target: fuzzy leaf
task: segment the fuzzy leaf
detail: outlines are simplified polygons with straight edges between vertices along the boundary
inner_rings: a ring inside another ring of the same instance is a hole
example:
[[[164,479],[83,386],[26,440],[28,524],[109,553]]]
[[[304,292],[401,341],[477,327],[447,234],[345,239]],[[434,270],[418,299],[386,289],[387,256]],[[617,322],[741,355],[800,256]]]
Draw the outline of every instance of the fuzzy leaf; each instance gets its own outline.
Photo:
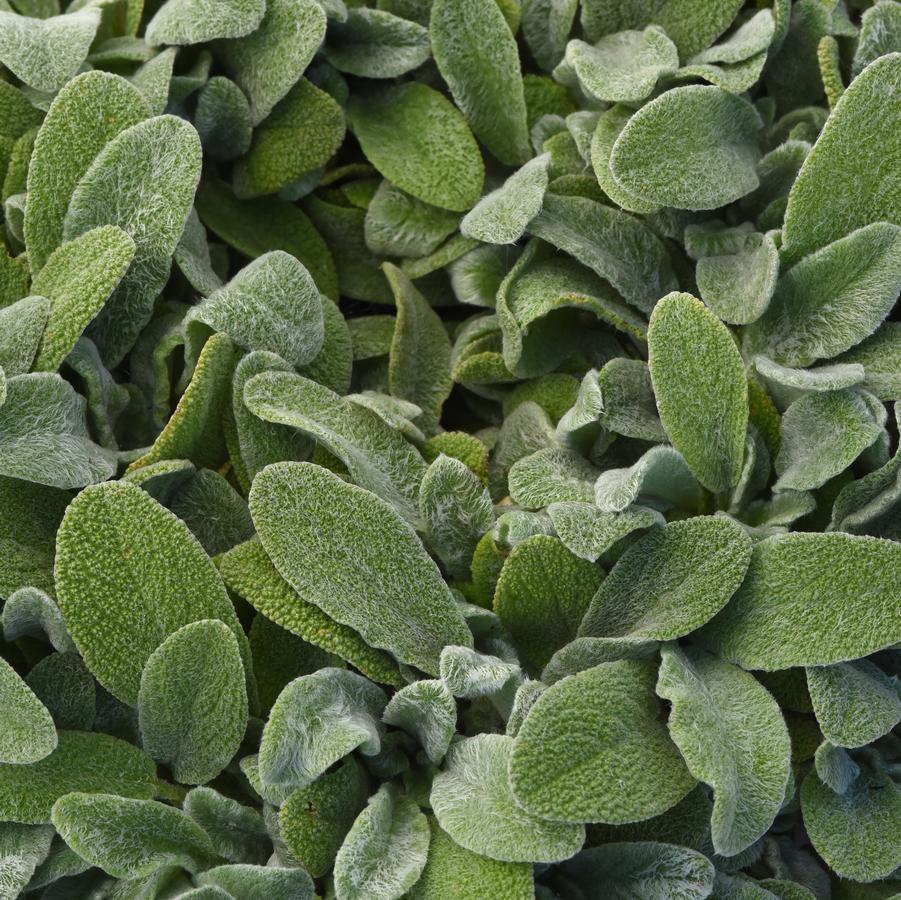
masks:
[[[278,355],[293,366],[301,366],[310,362],[321,350],[324,338],[323,305],[319,292],[307,269],[295,258],[284,251],[276,250],[258,257],[243,269],[223,287],[192,308],[187,320],[190,347],[192,322],[202,323],[215,331],[227,333],[235,343],[252,351],[267,351]]]
[[[169,635],[149,657],[142,673],[138,698],[139,721],[144,749],[158,761],[170,767],[176,780],[183,784],[205,783],[220,773],[236,753],[243,737],[247,722],[247,700],[244,671],[238,643],[228,626],[218,620],[202,620],[186,625]]]
[[[259,770],[263,784],[271,787],[288,788],[306,787],[336,762],[356,748],[369,757],[379,752],[382,730],[379,721],[387,699],[381,689],[360,675],[346,670],[326,667],[315,673],[297,678],[286,686],[274,704],[260,744]]]
[[[518,544],[507,558],[501,571],[494,598],[494,608],[504,625],[512,635],[523,655],[539,671],[557,650],[575,637],[581,620],[592,598],[604,579],[604,569],[574,555],[556,538],[537,534]]]
[[[860,394],[848,389],[809,394],[794,402],[784,413],[782,423],[782,443],[775,461],[775,468],[779,478],[775,485],[778,490],[805,490],[818,488],[850,466],[859,455],[876,440],[881,432],[881,425],[874,420],[868,404]]]
[[[349,8],[346,21],[332,24],[324,51],[325,57],[338,71],[367,78],[394,78],[417,68],[432,56],[428,30],[423,25],[387,11],[364,8]]]
[[[332,867],[337,853],[356,817],[366,804],[369,793],[369,780],[363,768],[354,756],[348,756],[332,771],[328,772],[306,787],[297,789],[290,794],[281,809],[278,818],[280,833],[290,852],[314,877],[321,877]]]
[[[306,69],[323,40],[326,29],[326,16],[321,4],[315,0],[267,0],[264,16],[258,28],[246,36],[222,42],[219,46],[224,66],[232,78],[247,96],[250,104],[252,122],[255,126],[265,119],[275,106],[290,90]]]
[[[72,350],[84,330],[98,313],[126,272],[134,257],[135,244],[131,237],[118,227],[110,225],[93,229],[57,248],[32,282],[32,292],[50,300],[51,304],[48,321],[33,367],[35,371],[55,371]]]
[[[0,896],[12,899],[21,895],[27,886],[32,887],[30,881],[36,870],[46,859],[51,849],[51,842],[54,836],[53,829],[45,826],[31,826],[12,823],[3,823],[0,827]]]
[[[345,659],[371,679],[397,687],[403,684],[396,662],[386,652],[370,647],[356,631],[335,621],[312,602],[303,598],[279,575],[259,541],[254,539],[238,545],[218,559],[220,571],[228,588],[241,596],[263,615],[312,644]]]
[[[539,697],[517,736],[509,767],[510,783],[517,801],[523,808],[541,816],[563,821],[622,823],[652,817],[670,808],[685,796],[695,783],[658,717],[659,705],[653,690],[656,667],[646,662],[624,660],[602,664],[557,682]]]
[[[530,222],[541,210],[548,181],[548,168],[551,157],[547,154],[543,154],[529,161],[506,180],[502,186],[483,197],[461,222],[460,229],[464,235],[490,244],[513,244],[521,238]]]
[[[737,523],[723,517],[706,516],[677,521],[653,528],[625,551],[591,601],[579,630],[580,636],[623,637],[634,639],[673,640],[697,629],[721,610],[742,583],[751,557],[751,540]]]
[[[791,366],[806,366],[818,359],[831,358],[853,346],[872,334],[890,312],[901,287],[901,226],[884,223],[875,223],[857,230],[805,257],[781,278],[767,312],[745,333],[745,351],[764,353],[780,363]]]
[[[346,127],[343,111],[333,97],[302,77],[257,128],[249,151],[236,165],[234,175],[235,190],[238,197],[252,197],[275,192],[288,187],[324,166],[343,143]]]
[[[226,623],[237,638],[242,658],[249,661],[247,642],[224,587],[214,567],[185,525],[140,488],[125,482],[110,482],[84,491],[69,505],[57,538],[56,576],[59,604],[76,645],[94,675],[113,695],[132,706],[137,702],[142,669],[154,650],[183,625],[214,617]]]
[[[429,544],[445,566],[450,575],[457,578],[465,578],[469,572],[473,554],[480,537],[493,526],[495,519],[494,511],[489,494],[483,483],[463,462],[441,454],[427,471],[420,486],[419,505]]]
[[[36,587],[23,587],[9,594],[2,612],[3,639],[10,643],[24,636],[47,639],[52,646],[60,653],[75,652],[75,646],[68,632],[65,622],[57,605],[46,593]]]
[[[57,747],[57,735],[51,715],[31,689],[4,659],[0,659],[0,707],[2,711],[2,726],[0,730],[0,763],[26,765],[45,758]]]
[[[664,522],[663,517],[655,510],[636,505],[619,512],[603,512],[594,503],[563,502],[550,504],[547,509],[559,538],[570,552],[583,559],[594,562],[617,542],[636,530],[642,530]]]
[[[368,205],[365,216],[364,227],[366,245],[372,252],[380,255],[413,258],[427,256],[437,250],[444,240],[456,231],[460,220],[459,214],[424,203],[396,187],[387,180],[383,180]],[[354,319],[355,324],[366,320]],[[388,333],[389,343],[393,329]]]
[[[154,300],[168,278],[172,257],[191,209],[201,170],[201,147],[198,135],[190,124],[174,116],[158,116],[133,126],[112,139],[99,153],[75,188],[64,220],[63,238],[71,240],[101,225],[117,225],[135,241],[135,257],[127,272],[88,330],[107,365],[118,363],[133,344],[140,330],[150,320]],[[109,190],[111,182],[117,186],[115,191]]]
[[[604,512],[623,512],[636,501],[656,509],[666,510],[674,506],[689,509],[697,507],[700,501],[702,490],[683,457],[678,451],[667,445],[650,448],[638,461],[628,468],[605,470],[598,478],[595,485],[595,503]]]
[[[743,249],[735,254],[708,256],[698,261],[696,272],[699,292],[705,304],[723,321],[732,324],[747,324],[760,318],[766,311],[776,286],[779,266],[778,252],[773,238],[769,235],[752,234],[748,236]]]
[[[553,862],[568,858],[578,851],[585,839],[582,825],[546,821],[525,810],[514,800],[507,774],[514,745],[514,739],[500,735],[482,734],[475,737],[463,739],[452,746],[446,758],[443,770],[435,776],[429,800],[439,825],[457,844],[475,853],[504,862]]]
[[[442,680],[421,680],[404,687],[393,696],[384,711],[383,720],[388,724],[400,728],[417,739],[431,761],[438,765],[447,751],[456,728],[457,709],[453,694]]]
[[[700,482],[711,491],[721,492],[736,484],[741,472],[748,415],[748,390],[742,360],[729,332],[700,302],[687,293],[672,293],[658,303],[651,317],[648,335],[649,365],[661,421],[674,446],[682,455]]]
[[[745,582],[724,610],[699,633],[702,640],[722,657],[750,669],[776,670],[801,665],[826,665],[859,658],[901,641],[901,612],[896,601],[896,583],[901,574],[901,548],[886,540],[842,534],[796,534],[777,536],[755,544]]]
[[[396,267],[386,263],[384,271],[393,292],[397,309],[397,318],[389,356],[388,384],[392,395],[416,404],[422,411],[422,428],[430,433],[437,429],[444,402],[450,393],[452,382],[450,371],[451,359],[451,343],[441,320],[405,274]]]
[[[714,788],[714,804],[711,821],[711,835],[715,851],[724,856],[734,856],[749,847],[770,828],[783,802],[790,773],[791,749],[788,732],[777,704],[762,685],[749,674],[701,651],[665,646],[657,686],[657,694],[673,703],[667,726],[693,775]]]
[[[807,683],[817,720],[824,735],[831,744],[841,747],[859,747],[871,743],[890,732],[901,720],[901,695],[895,682],[869,660],[861,659],[826,667],[808,667],[807,672]]]
[[[138,91],[123,78],[106,72],[94,71],[80,75],[67,84],[56,97],[37,135],[28,175],[27,188],[30,201],[26,208],[24,228],[30,263],[35,273],[43,266],[52,251],[63,242],[63,223],[72,194],[80,180],[103,147],[120,133],[149,116],[149,109]]]
[[[3,820],[33,824],[50,823],[51,808],[60,797],[74,791],[93,793],[111,792],[123,797],[149,799],[154,795],[157,785],[155,764],[147,755],[130,744],[105,734],[69,731],[60,731],[58,735],[58,746],[50,755],[31,765],[0,765],[0,816]]]
[[[183,802],[183,809],[209,836],[217,854],[233,862],[262,864],[267,860],[271,846],[262,817],[258,811],[221,794],[209,787],[197,787],[188,792]]]
[[[186,45],[206,43],[219,38],[238,38],[249,34],[257,28],[262,20],[266,7],[264,0],[219,0],[215,2],[193,2],[189,0],[166,0],[146,26],[145,39],[150,46],[169,45]]]
[[[465,647],[449,646],[442,651],[440,662],[441,679],[454,696],[469,699],[486,696],[497,696],[505,687],[518,680],[519,667],[516,663],[503,660],[496,656],[487,655]]]
[[[100,22],[100,13],[98,9],[84,8],[72,13],[41,19],[16,14],[10,11],[0,11],[0,62],[25,84],[39,91],[53,92],[59,90],[75,75],[85,59]]]
[[[481,895],[503,898],[507,900],[532,900],[534,893],[532,866],[522,863],[504,863],[466,850],[453,840],[438,824],[434,818],[429,817],[431,836],[427,863],[419,880],[408,893],[410,900],[472,900]]]
[[[573,25],[578,6],[578,0],[525,0],[522,4],[522,34],[534,58],[542,68],[548,71],[552,70],[563,57],[567,41]]]
[[[28,373],[31,369],[39,350],[52,305],[48,298],[41,296],[27,296],[0,310],[0,361],[7,379]]]
[[[901,789],[885,774],[864,770],[844,794],[837,794],[821,782],[815,771],[810,772],[802,784],[800,793],[804,824],[813,846],[834,872],[853,881],[869,882],[887,877],[901,862],[901,834],[895,826],[901,816]]]
[[[790,192],[783,233],[783,262],[791,263],[865,226],[881,221],[901,225],[901,205],[894,169],[883,165],[884,160],[898,155],[901,138],[891,124],[898,117],[901,100],[897,87],[901,72],[901,53],[892,53],[878,59],[856,78],[843,94],[801,170]]]
[[[439,650],[447,644],[471,645],[471,638],[434,563],[427,555],[412,529],[391,507],[366,490],[348,484],[324,469],[306,463],[283,463],[268,467],[255,481],[250,496],[251,511],[264,546],[279,570],[302,596],[308,596],[337,621],[355,628],[371,645],[389,650],[400,660],[437,675]],[[416,582],[417,594],[410,596],[406,586]],[[380,534],[379,542],[373,542],[365,535]]]
[[[197,880],[200,884],[218,887],[229,897],[235,900],[253,900],[263,895],[270,900],[315,900],[315,889],[311,876],[303,869],[298,867],[290,868],[243,864],[233,864],[208,869],[198,875]]]
[[[352,98],[348,110],[349,122],[366,156],[381,174],[401,189],[424,202],[445,209],[462,212],[473,206],[481,194],[484,177],[484,167],[479,149],[465,120],[456,108],[440,94],[423,84],[411,82],[382,89],[371,94]]]
[[[149,875],[161,866],[178,864],[193,872],[206,867],[216,859],[209,836],[181,810],[153,801],[129,799],[111,794],[74,792],[61,797],[53,806],[53,823],[65,841],[81,856],[115,877],[132,879]]]
[[[427,819],[412,799],[399,793],[395,787],[385,784],[370,800],[368,805],[356,819],[337,855],[334,872],[336,897],[341,900],[391,900],[403,895],[418,879],[426,862],[430,837]]]
[[[675,288],[676,284],[666,248],[657,236],[638,220],[623,212],[584,197],[570,197],[547,193],[541,213],[528,226],[529,233],[542,239],[574,257],[612,285],[628,302],[644,312],[649,312],[660,296]]]
[[[456,102],[467,118],[475,134],[494,156],[506,165],[521,165],[532,156],[527,130],[526,109],[517,45],[498,5],[477,0],[432,0],[430,34],[435,61]]]
[[[89,730],[94,726],[96,715],[96,688],[94,680],[81,658],[76,652],[50,653],[34,665],[25,680],[28,686],[45,706],[58,729]]]
[[[664,843],[648,842],[614,842],[586,849],[561,866],[561,871],[569,882],[583,889],[585,898],[600,898],[599,889],[608,900],[698,900],[710,896],[714,878],[714,866],[702,854],[687,848]]]
[[[714,209],[738,199],[756,188],[759,182],[756,170],[759,154],[756,139],[762,121],[749,102],[718,87],[688,86],[671,89],[653,100],[631,117],[614,144],[610,160],[612,175],[623,188],[640,199],[655,204],[693,210]]]
[[[607,430],[629,437],[656,442],[665,442],[667,437],[658,415],[651,377],[647,364],[642,361],[618,357],[605,364],[598,375],[598,382],[603,402],[603,410],[598,419]]]
[[[418,521],[416,500],[426,465],[414,447],[373,411],[343,399],[326,388],[300,376],[277,372],[267,372],[250,379],[245,385],[244,400],[250,410],[265,421],[294,426],[318,441],[345,464],[358,484],[390,502],[410,521]]]
[[[105,480],[114,474],[116,467],[115,454],[94,443],[90,438],[85,417],[85,400],[56,373],[34,373],[7,379],[7,399],[0,409],[0,474],[61,488],[75,488]]]
[[[600,101],[612,102],[639,103],[652,93],[659,78],[675,72],[679,64],[678,53],[674,44],[660,28],[652,26],[640,31],[623,31],[604,37],[593,46],[580,40],[570,41],[566,48],[565,65],[571,67],[583,90]]]

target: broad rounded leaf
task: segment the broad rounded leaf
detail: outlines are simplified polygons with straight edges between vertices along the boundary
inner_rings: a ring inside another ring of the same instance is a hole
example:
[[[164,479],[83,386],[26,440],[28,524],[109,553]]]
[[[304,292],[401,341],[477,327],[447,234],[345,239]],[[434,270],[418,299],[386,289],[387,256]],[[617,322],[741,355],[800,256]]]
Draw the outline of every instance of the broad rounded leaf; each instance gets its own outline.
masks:
[[[152,314],[153,303],[169,276],[172,255],[180,239],[191,208],[201,169],[201,145],[197,133],[188,122],[171,115],[152,118],[126,129],[102,149],[75,187],[63,224],[63,238],[71,240],[98,226],[110,224],[118,226],[135,241],[135,256],[127,272],[88,330],[107,365],[117,364],[129,349]]]
[[[52,821],[63,839],[81,856],[115,877],[131,879],[149,875],[161,866],[179,865],[193,871],[206,867],[216,859],[210,839],[200,827],[182,811],[159,802],[131,799],[104,793],[93,794],[74,792],[61,797],[53,806]]]
[[[711,491],[721,492],[735,485],[741,474],[748,417],[748,391],[742,359],[727,328],[695,298],[688,294],[674,293],[662,299],[653,310],[648,333],[649,365],[661,421],[674,446],[682,455],[700,482]]]
[[[325,469],[307,463],[282,463],[267,467],[255,480],[250,496],[251,511],[262,541],[277,568],[303,597],[308,597],[336,620],[356,629],[371,645],[391,651],[398,659],[437,675],[440,650],[448,644],[471,645],[471,637],[434,562],[430,559],[410,526],[387,504],[368,491],[346,483]],[[418,586],[414,594],[409,591],[410,584]]]
[[[510,632],[523,656],[538,670],[544,667],[555,652],[574,638],[591,599],[604,580],[604,569],[573,554],[557,538],[544,535],[534,535],[516,545],[504,563],[497,584],[493,606],[505,628]]]
[[[385,784],[370,800],[368,805],[356,819],[336,857],[334,873],[336,897],[340,900],[392,900],[403,895],[418,879],[426,862],[430,837],[428,823],[425,816],[410,797],[400,794],[395,787]]]
[[[597,561],[603,553],[634,531],[645,529],[664,522],[662,515],[655,510],[635,505],[621,512],[604,512],[593,503],[571,502],[552,503],[547,510],[558,536],[565,546],[575,555],[592,562]]]
[[[139,721],[144,749],[154,758],[170,767],[176,780],[183,784],[203,784],[220,773],[236,754],[246,727],[248,710],[244,671],[237,639],[227,625],[218,620],[201,620],[184,626],[167,637],[149,657],[142,673],[138,698]]]
[[[747,352],[762,353],[785,365],[804,367],[819,359],[829,359],[859,343],[873,333],[889,313],[901,289],[901,226],[879,222],[858,229],[823,247],[801,260],[780,278],[767,312],[745,332],[744,345]]]
[[[759,115],[745,99],[714,86],[688,86],[671,89],[646,105],[630,119],[614,144],[610,160],[613,177],[622,187],[642,200],[661,205],[693,210],[714,209],[738,199],[756,188],[759,184],[756,167],[759,156],[757,133],[762,125]]]
[[[619,824],[649,818],[675,806],[696,784],[659,718],[659,702],[654,693],[655,667],[646,661],[622,660],[602,664],[559,681],[539,697],[518,733],[510,763],[510,782],[518,804],[533,813],[554,820]]]
[[[384,711],[383,720],[388,724],[400,728],[417,739],[431,761],[437,765],[447,752],[456,729],[457,707],[453,695],[442,680],[420,680],[403,688],[392,697]]]
[[[430,34],[435,61],[455,100],[469,121],[476,135],[497,159],[508,165],[522,164],[531,157],[526,118],[526,108],[517,46],[513,35],[498,5],[477,0],[432,0]]]
[[[790,774],[791,750],[789,734],[776,701],[753,676],[702,651],[665,646],[657,684],[657,694],[672,703],[668,724],[669,731],[693,775],[714,788],[714,805],[711,820],[711,837],[715,851],[722,856],[734,856],[749,847],[770,828],[783,802]]]
[[[439,825],[458,844],[468,850],[496,860],[510,862],[553,862],[569,858],[579,850],[585,839],[582,825],[547,821],[521,808],[513,797],[507,775],[515,740],[502,735],[482,734],[457,742],[448,752],[443,769],[433,779],[430,802]]]
[[[607,900],[702,900],[710,895],[714,878],[713,866],[707,858],[694,850],[666,843],[646,842],[613,843],[586,849],[562,866],[561,870],[569,881],[588,892],[584,895],[591,898],[603,896]],[[595,893],[599,888],[603,893]]]
[[[895,682],[873,663],[864,659],[825,667],[808,667],[807,672],[807,684],[818,723],[827,740],[838,747],[860,747],[871,743],[890,732],[901,720],[901,695]]]
[[[313,674],[299,677],[287,685],[273,705],[260,745],[259,770],[263,785],[285,788],[306,787],[334,764],[357,747],[366,755],[372,756],[379,752],[382,730],[379,723],[387,698],[380,688],[357,673],[341,669],[326,667]]]
[[[653,528],[625,551],[595,594],[579,629],[580,636],[625,637],[633,639],[672,640],[690,633],[708,621],[723,608],[742,583],[751,557],[751,541],[742,527],[728,518],[710,516],[686,519]]]
[[[746,580],[726,608],[699,633],[703,641],[721,656],[746,668],[770,671],[801,665],[825,665],[859,658],[901,641],[901,607],[898,602],[898,585],[901,574],[901,547],[887,540],[836,533],[827,534],[799,533],[768,538],[754,546]]]
[[[901,789],[885,774],[865,769],[855,780],[844,794],[837,794],[821,782],[815,771],[811,771],[803,782],[800,793],[804,824],[813,846],[834,872],[853,881],[869,882],[885,878],[901,864],[901,831],[896,827],[901,815]]]
[[[242,37],[254,31],[262,20],[266,7],[265,0],[203,0],[166,0],[146,26],[145,38],[150,45],[185,45],[205,43],[218,38],[233,38]]]
[[[532,900],[534,893],[532,866],[524,863],[505,863],[474,853],[460,846],[440,827],[434,818],[428,817],[431,835],[427,862],[420,878],[408,894],[410,900],[474,900],[481,895],[512,900]]]
[[[293,366],[301,366],[311,362],[321,349],[324,340],[323,301],[309,272],[296,258],[281,250],[276,250],[259,257],[245,267],[224,286],[193,307],[187,318],[190,342],[190,322],[202,323],[217,332],[225,332],[238,345],[253,351],[266,351],[276,354]]]
[[[53,719],[45,706],[5,659],[0,658],[0,763],[26,765],[47,757],[57,746],[57,735]]]
[[[858,228],[880,221],[901,225],[901,204],[895,169],[883,163],[901,153],[901,137],[893,125],[901,112],[901,96],[897,89],[901,73],[901,53],[890,53],[876,60],[859,75],[842,95],[812,151],[805,161],[790,192],[783,234],[785,262],[792,262],[843,237]]]
[[[286,868],[271,866],[240,864],[234,864],[207,869],[196,877],[199,884],[218,887],[229,897],[235,900],[253,900],[264,895],[268,900],[315,900],[315,889],[311,876],[301,867]]]
[[[73,731],[59,731],[57,748],[43,759],[29,765],[0,765],[0,816],[3,820],[33,824],[50,823],[52,806],[62,796],[74,791],[93,793],[111,792],[125,798],[150,799],[158,787],[155,763],[135,746],[105,734]]]
[[[100,22],[100,11],[95,8],[83,8],[65,15],[41,19],[0,10],[0,62],[24,83],[38,91],[53,92],[59,90],[75,75],[87,56]]]
[[[244,385],[244,400],[249,410],[265,421],[294,427],[312,437],[343,462],[357,484],[393,504],[408,521],[418,523],[419,516],[417,500],[420,484],[426,470],[426,464],[414,447],[398,432],[373,411],[339,396],[324,386],[301,376],[279,372],[267,372],[252,378]]]
[[[68,508],[57,537],[56,575],[59,604],[73,638],[92,673],[114,695],[131,706],[137,702],[142,669],[152,652],[171,634],[182,626],[202,619],[215,618],[225,622],[236,636],[243,659],[250,657],[246,639],[220,578],[200,545],[182,522],[139,487],[120,480],[83,490]]]
[[[39,351],[33,365],[34,371],[55,371],[72,350],[84,330],[97,314],[118,284],[134,258],[135,244],[129,235],[113,224],[93,229],[57,248],[34,278],[31,287],[33,293],[49,299],[52,304]]]
[[[463,212],[473,206],[481,195],[484,178],[484,166],[478,146],[463,116],[445,97],[424,84],[410,82],[352,98],[348,108],[350,124],[367,158],[383,176],[403,190],[426,203],[449,210]]]
[[[140,93],[122,77],[105,72],[93,71],[80,75],[67,84],[55,98],[37,135],[28,174],[27,187],[29,199],[25,215],[24,230],[31,268],[36,272],[43,266],[52,251],[62,242],[64,218],[74,189],[104,146],[122,131],[146,118],[150,112]]]

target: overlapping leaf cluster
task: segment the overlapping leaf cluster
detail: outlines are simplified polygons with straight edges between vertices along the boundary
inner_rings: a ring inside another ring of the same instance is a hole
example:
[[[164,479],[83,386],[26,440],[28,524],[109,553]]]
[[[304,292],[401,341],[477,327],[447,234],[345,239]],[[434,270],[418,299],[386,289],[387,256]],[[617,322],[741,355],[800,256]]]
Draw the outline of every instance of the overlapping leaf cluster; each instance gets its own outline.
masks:
[[[0,0],[0,604],[0,898],[311,900],[840,900],[901,897],[901,458],[894,405],[901,389],[901,11],[898,0],[80,0]]]

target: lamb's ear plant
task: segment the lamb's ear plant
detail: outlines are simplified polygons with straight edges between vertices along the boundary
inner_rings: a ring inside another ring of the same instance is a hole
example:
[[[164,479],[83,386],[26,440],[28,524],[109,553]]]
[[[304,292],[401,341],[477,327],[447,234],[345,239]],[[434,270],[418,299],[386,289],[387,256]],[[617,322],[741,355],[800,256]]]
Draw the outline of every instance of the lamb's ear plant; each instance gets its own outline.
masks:
[[[870,0],[167,0],[156,2],[9,0],[0,16],[0,897],[235,900],[897,900],[901,893],[901,459],[898,430],[901,395],[901,1]]]

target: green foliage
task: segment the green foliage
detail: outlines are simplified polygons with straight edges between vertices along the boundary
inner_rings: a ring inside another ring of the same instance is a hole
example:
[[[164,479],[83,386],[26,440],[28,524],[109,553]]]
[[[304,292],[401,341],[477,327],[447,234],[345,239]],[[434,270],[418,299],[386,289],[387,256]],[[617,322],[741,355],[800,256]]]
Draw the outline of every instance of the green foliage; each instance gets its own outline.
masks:
[[[725,517],[696,517],[653,528],[625,551],[592,599],[580,626],[579,635],[586,636],[663,640],[673,640],[697,629],[723,608],[742,582],[751,557],[751,541],[740,526]]]
[[[755,545],[746,579],[727,607],[700,632],[701,640],[725,658],[745,667],[769,671],[799,665],[818,666],[859,658],[901,640],[901,628],[893,586],[901,556],[893,541],[839,534],[796,534],[775,536]]]
[[[115,696],[132,706],[138,701],[142,670],[153,652],[181,626],[213,617],[227,624],[236,638],[243,659],[249,662],[248,644],[223,585],[212,563],[184,524],[141,489],[125,482],[110,482],[82,492],[69,507],[58,532],[56,574],[59,603],[72,637],[94,676]]]
[[[526,810],[557,821],[623,823],[652,817],[672,807],[688,793],[695,783],[659,717],[659,704],[653,690],[656,673],[652,663],[632,660],[606,662],[554,684],[538,698],[516,738],[509,769],[511,787],[518,803]]]
[[[547,821],[529,812],[515,801],[507,775],[514,746],[514,739],[501,735],[481,734],[454,744],[446,757],[442,771],[435,776],[429,800],[439,825],[460,847],[502,862],[519,862],[526,861],[553,862],[569,858],[579,849],[585,839],[582,825]]]
[[[334,875],[337,900],[385,900],[400,896],[417,881],[426,862],[430,835],[426,818],[412,798],[399,793],[395,787],[385,784],[370,800],[368,805],[357,817],[337,855]]]
[[[748,391],[741,358],[728,330],[699,301],[687,294],[675,293],[667,296],[654,308],[648,332],[649,366],[661,422],[674,447],[680,452],[699,481],[711,491],[721,492],[735,485],[740,475],[748,413]]]
[[[899,139],[901,4],[892,0],[59,0],[0,0],[0,563],[0,897],[235,900],[775,900],[899,900],[901,454],[888,403],[901,402]]]
[[[514,37],[497,4],[470,0],[432,0],[429,30],[435,61],[457,104],[468,120],[476,136],[498,160],[508,165],[521,165],[532,156],[528,138],[525,101],[518,52]]]
[[[201,620],[184,626],[167,637],[148,658],[142,673],[137,705],[143,748],[159,762],[169,765],[177,781],[185,784],[200,784],[209,781],[222,771],[237,751],[246,727],[248,707],[244,672],[238,642],[227,625],[218,620]]]
[[[0,694],[2,698],[2,741],[0,745],[0,763],[25,765],[46,758],[57,746],[57,735],[51,715],[31,689],[5,660],[0,659]]]
[[[204,868],[216,859],[210,839],[204,831],[182,811],[155,801],[129,799],[111,794],[72,792],[61,797],[53,806],[52,820],[63,839],[81,856],[113,876],[130,879],[149,876],[163,865],[179,865],[192,871]]]
[[[750,674],[701,651],[664,647],[656,692],[673,704],[667,726],[694,776],[714,787],[714,805],[711,818],[711,837],[715,851],[722,856],[733,856],[748,848],[771,826],[785,798],[790,772],[790,748],[789,735],[776,702]]]
[[[515,546],[501,569],[494,597],[494,609],[529,663],[538,670],[544,667],[554,652],[574,638],[592,598],[604,580],[604,571],[598,566],[573,554],[557,538],[535,534]]]
[[[303,596],[307,596],[338,621],[355,628],[369,642],[394,654],[400,660],[436,675],[439,649],[448,644],[469,644],[471,638],[438,571],[409,525],[384,501],[313,464],[283,463],[268,467],[255,481],[250,496],[251,510],[264,547],[283,576]],[[345,552],[354,558],[354,572],[338,561]],[[411,583],[417,584],[416,594],[410,597],[406,588]],[[370,542],[365,535],[381,535],[378,543]],[[283,529],[285,522],[292,523],[289,532]]]

